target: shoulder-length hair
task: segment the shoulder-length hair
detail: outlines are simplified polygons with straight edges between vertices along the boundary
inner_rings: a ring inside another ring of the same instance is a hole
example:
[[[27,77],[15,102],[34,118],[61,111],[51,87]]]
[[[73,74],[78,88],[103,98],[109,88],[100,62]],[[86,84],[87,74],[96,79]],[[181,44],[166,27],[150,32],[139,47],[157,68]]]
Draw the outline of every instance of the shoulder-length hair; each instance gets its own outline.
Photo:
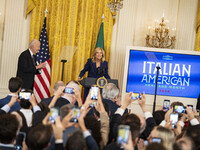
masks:
[[[92,57],[92,61],[95,62],[96,60],[96,54],[98,49],[100,49],[102,52],[102,57],[101,61],[104,62],[105,60],[105,54],[104,50],[100,47],[97,47],[94,51]]]

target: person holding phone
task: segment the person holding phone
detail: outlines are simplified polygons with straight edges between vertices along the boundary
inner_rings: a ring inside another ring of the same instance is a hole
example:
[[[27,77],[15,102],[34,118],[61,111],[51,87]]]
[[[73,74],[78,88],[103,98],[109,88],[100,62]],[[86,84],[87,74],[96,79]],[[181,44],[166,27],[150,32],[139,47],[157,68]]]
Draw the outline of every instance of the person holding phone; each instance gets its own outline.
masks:
[[[10,79],[8,85],[8,86],[10,93],[5,97],[1,99],[0,100],[0,108],[1,108],[5,105],[9,103],[11,100],[12,96],[18,96],[18,94],[21,89],[23,82],[21,79],[22,78],[17,77],[13,77],[11,78]],[[11,108],[9,112],[14,112],[12,111],[20,110],[21,108],[20,103],[17,101]]]
[[[107,79],[110,79],[110,77],[108,73],[108,63],[109,62],[105,61],[105,53],[103,49],[99,47],[97,47],[93,53],[93,57],[87,60],[87,63],[85,65],[83,71],[82,69],[77,80],[78,81],[80,81],[83,76],[86,72],[88,72],[88,76],[86,77],[98,78],[103,76]],[[85,88],[84,91],[84,100],[85,100],[89,92],[89,88]]]

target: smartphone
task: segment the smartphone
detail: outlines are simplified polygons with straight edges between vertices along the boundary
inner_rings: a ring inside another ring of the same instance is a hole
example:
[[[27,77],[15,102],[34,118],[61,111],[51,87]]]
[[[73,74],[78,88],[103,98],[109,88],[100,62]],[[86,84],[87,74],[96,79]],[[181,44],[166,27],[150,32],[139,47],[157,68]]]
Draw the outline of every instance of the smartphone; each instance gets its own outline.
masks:
[[[72,110],[72,117],[71,122],[78,122],[78,118],[80,117],[80,109],[75,107],[73,107]]]
[[[99,88],[95,86],[96,87],[91,87],[91,99],[93,100],[97,100],[98,98],[98,92]]]
[[[170,104],[170,100],[164,100],[163,103],[163,109],[165,110],[169,110]]]
[[[139,99],[137,98],[141,99],[140,93],[132,93],[132,97],[130,97],[134,100]]]
[[[15,145],[15,149],[18,150],[22,150],[23,146],[23,141],[25,141],[26,135],[26,133],[24,132],[19,132],[16,138]]]
[[[161,138],[152,138],[152,143],[161,143]]]
[[[176,128],[176,125],[178,121],[178,113],[171,113],[170,116],[170,121],[172,121],[172,128]]]
[[[50,115],[48,119],[50,121],[54,124],[55,124],[55,120],[57,116],[58,118],[59,114],[59,109],[55,107],[52,107],[50,110]]]
[[[93,107],[95,107],[96,103],[96,101],[94,101],[88,106]]]
[[[185,112],[185,107],[180,105],[175,105],[173,109],[173,112],[176,113],[185,113],[186,111]]]
[[[193,111],[193,105],[187,105],[192,111]]]
[[[20,92],[19,93],[19,99],[30,100],[30,96],[32,95],[32,92],[22,91]]]
[[[64,91],[64,93],[70,94],[74,94],[74,88],[66,87]]]
[[[117,142],[119,145],[122,145],[122,143],[127,143],[128,142],[129,132],[130,127],[127,125],[119,125],[118,129],[118,133]]]

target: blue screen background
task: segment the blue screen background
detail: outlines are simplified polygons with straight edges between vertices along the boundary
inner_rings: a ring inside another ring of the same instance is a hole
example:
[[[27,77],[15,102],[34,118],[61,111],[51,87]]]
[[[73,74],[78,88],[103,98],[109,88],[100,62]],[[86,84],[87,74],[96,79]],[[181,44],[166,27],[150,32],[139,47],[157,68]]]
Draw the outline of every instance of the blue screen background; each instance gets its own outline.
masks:
[[[198,96],[200,92],[200,57],[199,55],[177,54],[171,53],[157,52],[143,51],[130,49],[129,65],[128,70],[127,83],[126,92],[142,93],[143,91],[147,94],[154,94],[155,92],[155,83],[151,82],[152,83],[147,83],[141,82],[143,78],[144,74],[143,71],[144,61],[155,62],[155,63],[159,62],[162,64],[166,63],[167,64],[172,64],[172,66],[175,66],[175,64],[179,64],[181,67],[184,63],[185,64],[187,69],[187,65],[191,65],[190,72],[190,78],[185,72],[184,76],[179,76],[177,72],[173,75],[163,75],[163,73],[159,75],[160,76],[166,76],[166,78],[170,78],[174,77],[182,79],[185,78],[190,80],[189,82],[189,86],[174,85],[170,84],[168,85],[164,83],[162,84],[160,78],[159,78],[157,91],[157,95],[162,95],[179,97],[198,98]],[[152,72],[150,73],[149,74],[148,70],[149,69],[146,64],[146,69],[145,73],[148,77],[149,75],[153,76],[157,74],[153,74],[153,73],[155,66],[155,64],[152,68]],[[166,65],[166,70],[169,70],[169,65]],[[163,67],[161,64],[161,71],[163,72]],[[181,71],[182,73],[182,69],[180,69]]]

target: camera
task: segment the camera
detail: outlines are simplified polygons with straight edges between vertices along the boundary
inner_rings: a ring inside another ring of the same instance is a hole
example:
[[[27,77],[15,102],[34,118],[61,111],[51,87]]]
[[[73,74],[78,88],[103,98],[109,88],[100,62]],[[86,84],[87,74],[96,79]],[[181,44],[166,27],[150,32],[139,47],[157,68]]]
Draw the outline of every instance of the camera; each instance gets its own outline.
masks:
[[[73,107],[72,110],[72,117],[71,122],[78,122],[78,119],[76,119],[80,117],[80,109],[75,107]]]
[[[48,119],[50,121],[54,124],[55,124],[55,120],[57,116],[58,118],[59,112],[58,108],[54,107],[50,109],[50,115]]]
[[[128,142],[129,132],[130,127],[127,125],[119,125],[118,132],[117,143],[120,145],[122,145],[122,143],[127,143]]]
[[[140,93],[132,93],[131,99],[135,100],[139,98],[140,100],[141,98]]]
[[[70,94],[74,94],[74,88],[66,87],[64,91],[64,93]]]
[[[22,99],[26,100],[30,100],[30,96],[32,95],[32,92],[25,91],[21,91],[20,93],[19,91],[19,99],[21,100]]]
[[[180,105],[175,105],[173,109],[173,112],[176,113],[185,113],[186,111],[185,112],[185,107]]]
[[[92,87],[91,88],[91,99],[93,100],[97,100],[98,98],[98,92],[99,88],[95,86],[94,86]]]

